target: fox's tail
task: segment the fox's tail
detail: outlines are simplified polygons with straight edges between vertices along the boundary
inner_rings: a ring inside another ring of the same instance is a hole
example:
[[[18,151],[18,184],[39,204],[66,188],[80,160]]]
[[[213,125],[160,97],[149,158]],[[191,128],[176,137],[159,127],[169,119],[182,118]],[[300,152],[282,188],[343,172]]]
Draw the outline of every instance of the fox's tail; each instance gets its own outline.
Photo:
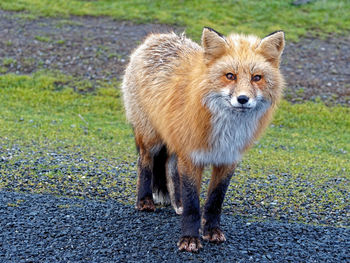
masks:
[[[167,205],[170,204],[169,192],[167,188],[166,168],[166,164],[168,156],[167,155],[167,151],[165,146],[163,146],[161,150],[153,157],[153,167],[152,186],[153,201],[157,204]]]
[[[181,195],[180,178],[178,173],[177,164],[177,157],[173,154],[169,156],[165,145],[159,152],[159,153],[154,156],[153,163],[152,187],[153,201],[157,204],[167,205],[171,203],[177,214],[182,214],[183,208],[182,209]]]

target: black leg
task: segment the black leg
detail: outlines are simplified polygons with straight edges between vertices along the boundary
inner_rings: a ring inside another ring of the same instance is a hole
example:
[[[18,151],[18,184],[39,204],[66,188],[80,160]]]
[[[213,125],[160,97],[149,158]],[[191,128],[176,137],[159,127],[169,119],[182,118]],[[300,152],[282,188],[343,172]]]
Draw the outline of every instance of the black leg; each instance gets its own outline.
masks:
[[[199,193],[198,195],[200,181],[200,177],[192,179],[185,175],[181,173],[181,193],[183,209],[181,227],[182,234],[179,242],[178,243],[179,250],[184,251],[193,252],[197,253],[202,246],[200,242],[199,234],[200,222],[200,210]]]
[[[233,170],[227,174],[223,176],[222,174],[218,173],[218,181],[213,180],[210,184],[209,189],[207,200],[204,207],[202,223],[202,230],[204,239],[212,242],[219,243],[223,242],[226,240],[224,235],[220,228],[220,220],[223,201],[231,178],[233,174]]]
[[[138,172],[137,193],[137,199],[136,208],[141,211],[153,211],[156,209],[155,208],[152,196],[152,190],[151,186],[152,176],[152,171],[150,165],[145,164],[142,160],[142,156],[140,156],[138,160]]]
[[[200,219],[200,204],[196,186],[187,176],[182,176],[182,201],[183,205],[182,224],[182,236],[199,237]]]

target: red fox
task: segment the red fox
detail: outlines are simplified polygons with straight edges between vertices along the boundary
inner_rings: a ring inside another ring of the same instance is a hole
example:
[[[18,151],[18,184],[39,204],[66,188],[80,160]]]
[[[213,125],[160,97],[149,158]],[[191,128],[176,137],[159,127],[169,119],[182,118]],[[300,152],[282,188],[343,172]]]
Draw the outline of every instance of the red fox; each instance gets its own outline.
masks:
[[[206,26],[202,31],[201,46],[187,38],[184,34],[178,35],[174,33],[149,35],[145,40],[132,54],[123,79],[122,89],[127,118],[133,127],[137,149],[139,154],[136,209],[143,211],[155,211],[155,203],[171,203],[178,214],[182,214],[181,235],[178,245],[178,249],[196,253],[202,247],[199,236],[200,230],[204,240],[220,244],[226,240],[223,232],[220,228],[220,217],[223,200],[234,170],[242,155],[253,143],[266,128],[280,100],[285,81],[278,68],[285,43],[283,31],[277,31],[260,40],[258,37],[232,34],[227,37]],[[201,217],[199,195],[203,168],[208,165],[212,165],[212,175],[207,197]]]

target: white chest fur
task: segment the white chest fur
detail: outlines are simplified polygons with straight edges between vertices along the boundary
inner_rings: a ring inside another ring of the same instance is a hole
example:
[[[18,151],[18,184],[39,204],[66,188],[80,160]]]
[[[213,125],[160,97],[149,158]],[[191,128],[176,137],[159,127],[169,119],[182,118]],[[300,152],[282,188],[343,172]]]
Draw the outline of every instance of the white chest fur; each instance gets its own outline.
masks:
[[[239,161],[243,150],[248,143],[250,143],[256,131],[259,120],[266,111],[271,105],[267,100],[259,100],[255,108],[243,112],[234,110],[231,105],[228,99],[217,93],[211,93],[204,99],[203,103],[212,112],[212,118],[211,120],[212,128],[210,136],[210,148],[205,150],[201,149],[196,150],[191,153],[191,158],[194,163],[198,165],[205,165],[209,164],[218,165],[231,164]]]

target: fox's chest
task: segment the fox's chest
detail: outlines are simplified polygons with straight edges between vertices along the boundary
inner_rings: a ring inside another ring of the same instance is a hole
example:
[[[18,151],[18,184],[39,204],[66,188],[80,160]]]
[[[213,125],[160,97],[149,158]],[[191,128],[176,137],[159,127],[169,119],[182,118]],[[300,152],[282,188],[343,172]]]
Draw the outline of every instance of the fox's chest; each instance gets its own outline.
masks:
[[[253,138],[257,128],[257,121],[253,121],[253,120],[249,122],[245,121],[243,123],[236,119],[236,121],[216,121],[214,126],[210,135],[210,143],[211,147],[205,151],[200,149],[192,152],[191,157],[194,163],[204,165],[210,164],[217,165],[230,164],[238,162],[241,158],[241,155],[246,145],[250,143]]]
[[[215,107],[209,105],[209,108],[213,114],[211,121],[212,128],[209,136],[210,140],[209,142],[210,148],[208,149],[198,149],[192,152],[190,157],[195,164],[202,165],[212,164],[213,165],[222,165],[236,163],[241,159],[241,156],[246,146],[251,143],[258,128],[259,121],[271,104],[262,105],[254,110],[243,112],[237,112],[218,106],[218,103],[215,103]]]

